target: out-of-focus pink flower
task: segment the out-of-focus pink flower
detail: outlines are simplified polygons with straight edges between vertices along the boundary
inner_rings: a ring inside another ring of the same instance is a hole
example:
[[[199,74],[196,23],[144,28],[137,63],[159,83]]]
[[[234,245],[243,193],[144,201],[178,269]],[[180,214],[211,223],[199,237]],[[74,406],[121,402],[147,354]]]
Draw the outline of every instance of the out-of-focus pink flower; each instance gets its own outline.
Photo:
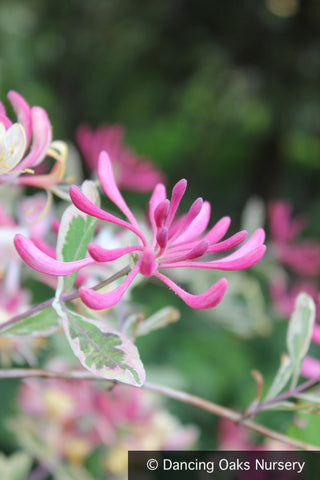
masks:
[[[292,218],[292,208],[289,203],[280,201],[274,201],[269,204],[268,210],[270,225],[270,232],[273,245],[273,250],[277,259],[284,265],[290,268],[296,273],[305,277],[315,277],[319,275],[320,269],[320,244],[313,240],[298,240],[297,238],[301,232],[305,229],[306,223],[305,219],[300,216]]]
[[[124,131],[122,127],[117,125],[106,126],[102,125],[94,131],[84,124],[77,129],[76,136],[77,142],[88,166],[92,172],[96,171],[99,155],[103,151],[107,152],[111,160],[119,188],[140,192],[147,192],[152,191],[156,184],[164,181],[164,176],[151,162],[137,156],[128,148],[123,143]]]
[[[301,370],[301,374],[303,377],[312,379],[315,378],[320,377],[320,361],[310,356],[308,356],[303,360]]]
[[[127,455],[127,451],[134,448],[141,450],[152,448],[162,450],[174,445],[177,449],[190,448],[194,443],[198,435],[196,428],[191,425],[183,426],[161,406],[152,404],[149,397],[143,390],[128,388],[122,385],[117,385],[111,390],[101,389],[91,381],[87,381],[41,380],[32,379],[23,384],[19,393],[19,404],[22,411],[34,425],[33,431],[38,434],[39,439],[51,449],[52,455],[78,462],[82,462],[94,448],[108,447],[110,455],[116,452],[121,454],[119,458],[121,471],[125,471]],[[106,467],[109,471],[114,469],[114,463],[108,460]]]
[[[245,427],[240,424],[237,424],[225,418],[220,418],[218,424],[218,430],[217,434],[218,446],[220,450],[247,451],[251,451],[290,450],[293,448],[286,444],[270,439],[266,439],[262,444],[256,445],[251,437],[250,432]]]
[[[22,259],[31,267],[41,272],[53,275],[67,275],[94,262],[100,263],[109,262],[128,254],[135,254],[136,264],[121,285],[112,291],[104,294],[82,287],[79,292],[81,298],[86,305],[94,309],[104,309],[116,305],[139,272],[146,277],[154,276],[163,282],[179,296],[190,307],[200,309],[211,308],[221,301],[227,287],[227,280],[223,278],[202,294],[193,295],[185,291],[159,270],[177,268],[196,268],[226,270],[238,270],[251,267],[261,259],[266,248],[263,244],[265,236],[263,229],[258,229],[245,244],[233,253],[215,260],[202,259],[204,255],[223,252],[239,246],[247,236],[247,231],[238,232],[227,239],[221,241],[228,229],[230,222],[230,217],[224,217],[205,233],[210,217],[210,204],[199,198],[193,203],[187,214],[177,217],[176,213],[187,186],[187,180],[181,179],[172,190],[171,201],[166,198],[166,191],[163,184],[159,184],[155,187],[149,203],[149,219],[153,230],[152,240],[149,242],[140,228],[136,219],[123,198],[116,184],[113,174],[110,160],[106,152],[101,152],[98,164],[98,174],[103,190],[109,198],[127,218],[127,222],[103,210],[95,205],[75,186],[70,187],[70,195],[74,205],[82,211],[97,218],[123,227],[136,235],[138,244],[122,248],[107,250],[95,244],[88,244],[89,257],[73,262],[59,262],[41,253],[30,240],[21,235],[15,236],[15,245]]]
[[[218,434],[217,438],[218,444],[219,449],[224,450],[253,450],[254,446],[253,442],[250,442],[249,439],[248,431],[242,426],[223,418],[220,418],[218,424]]]
[[[271,297],[274,309],[278,313],[284,317],[289,318],[292,313],[294,309],[295,301],[299,293],[304,292],[311,296],[315,301],[318,306],[316,310],[316,316],[317,320],[320,320],[320,297],[317,286],[313,283],[305,281],[295,281],[288,290],[285,279],[279,277],[272,281],[270,288]]]

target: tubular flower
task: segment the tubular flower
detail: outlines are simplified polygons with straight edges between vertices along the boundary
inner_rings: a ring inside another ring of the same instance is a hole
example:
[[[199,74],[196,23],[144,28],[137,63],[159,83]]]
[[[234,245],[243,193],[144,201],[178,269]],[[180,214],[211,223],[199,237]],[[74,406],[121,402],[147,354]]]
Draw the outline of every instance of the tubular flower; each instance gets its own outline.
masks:
[[[181,288],[172,280],[160,271],[164,269],[179,268],[195,268],[229,270],[238,270],[250,267],[259,261],[265,252],[264,239],[264,231],[259,229],[236,251],[223,258],[213,260],[201,259],[204,255],[221,252],[235,248],[246,238],[248,232],[242,231],[237,233],[225,240],[221,240],[227,231],[230,223],[230,217],[224,217],[205,233],[210,217],[210,205],[199,197],[192,205],[186,215],[176,217],[176,213],[187,186],[187,182],[184,178],[174,186],[170,201],[166,197],[166,191],[163,184],[159,184],[155,187],[149,203],[149,217],[153,234],[150,244],[140,229],[136,219],[123,198],[116,184],[113,174],[110,160],[106,152],[101,152],[98,164],[98,176],[105,194],[122,212],[128,219],[123,220],[103,210],[95,205],[75,186],[70,186],[70,196],[75,206],[84,213],[128,229],[136,235],[139,244],[126,247],[109,250],[92,243],[87,246],[90,257],[72,262],[58,262],[51,258],[46,258],[44,252],[39,252],[33,243],[21,235],[16,236],[15,245],[20,255],[27,264],[36,270],[54,275],[66,275],[94,262],[101,263],[113,261],[127,254],[134,254],[137,262],[122,284],[109,293],[100,293],[88,288],[80,287],[79,294],[84,303],[91,308],[99,310],[111,307],[119,301],[138,273],[148,277],[154,276],[163,282],[179,296],[190,307],[200,309],[211,308],[221,301],[227,287],[227,280],[223,278],[202,294],[192,295]]]
[[[4,106],[0,101],[0,183],[5,183],[16,182],[24,185],[28,185],[47,189],[61,182],[65,169],[65,162],[67,154],[67,148],[65,143],[60,141],[52,142],[52,130],[48,116],[45,110],[37,106],[30,107],[23,97],[14,91],[10,91],[7,96],[10,103],[17,116],[18,123],[13,123],[8,117]],[[56,162],[49,173],[45,172],[41,172],[41,174],[35,174],[34,168],[37,168],[43,161],[46,156],[52,157]]]
[[[10,103],[17,116],[18,123],[14,123],[7,117],[4,105],[0,101],[0,181],[3,182],[14,179],[22,173],[30,171],[44,159],[52,139],[52,135],[50,123],[46,111],[40,107],[36,106],[31,108],[21,95],[14,91],[10,91],[7,96]]]
[[[163,182],[164,178],[161,172],[155,168],[151,162],[140,158],[134,154],[131,150],[123,145],[124,129],[117,125],[106,126],[102,125],[93,132],[87,125],[83,125],[78,128],[76,135],[78,144],[90,171],[96,171],[99,155],[101,151],[106,151],[110,158],[116,173],[117,182],[120,188],[141,192],[150,192],[159,182]]]

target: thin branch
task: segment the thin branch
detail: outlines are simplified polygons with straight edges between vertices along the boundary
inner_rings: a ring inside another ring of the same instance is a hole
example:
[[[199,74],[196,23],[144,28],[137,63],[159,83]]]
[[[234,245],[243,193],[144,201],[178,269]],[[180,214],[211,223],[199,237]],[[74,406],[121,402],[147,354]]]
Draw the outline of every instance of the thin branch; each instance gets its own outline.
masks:
[[[285,392],[270,400],[261,403],[253,408],[254,409],[249,408],[246,413],[246,416],[251,416],[256,414],[260,412],[277,403],[293,398],[302,392],[314,386],[320,382],[320,376],[306,381],[302,383],[298,386]]]
[[[234,411],[230,409],[193,395],[175,389],[160,385],[146,382],[142,387],[146,389],[160,394],[172,399],[185,403],[236,423],[239,423],[246,428],[264,436],[281,442],[295,448],[310,451],[319,450],[318,446],[306,443],[289,437],[278,432],[265,427],[257,423],[250,419],[244,419],[242,414]],[[110,381],[97,377],[88,372],[84,371],[57,372],[38,369],[28,369],[18,368],[16,369],[6,369],[0,370],[0,379],[36,378],[49,378],[75,380],[98,380],[114,384],[117,382]]]
[[[27,317],[32,315],[44,309],[52,304],[55,298],[53,297],[31,308],[24,312],[13,317],[4,323],[0,324],[0,331],[5,330],[15,324]],[[128,274],[132,268],[128,265],[121,270],[105,280],[92,287],[93,290],[98,290],[111,283],[121,277]],[[61,300],[64,302],[72,301],[80,297],[78,291],[77,291],[72,293],[61,295]]]

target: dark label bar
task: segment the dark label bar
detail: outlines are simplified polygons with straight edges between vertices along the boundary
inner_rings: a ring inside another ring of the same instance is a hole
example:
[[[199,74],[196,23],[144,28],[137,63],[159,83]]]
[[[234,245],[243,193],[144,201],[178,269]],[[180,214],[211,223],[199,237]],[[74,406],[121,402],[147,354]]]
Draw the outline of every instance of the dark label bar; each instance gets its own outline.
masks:
[[[164,479],[185,480],[193,479],[206,480],[218,479],[225,480],[297,480],[320,480],[320,452],[283,451],[176,451],[130,451],[128,457],[128,480],[160,480]]]

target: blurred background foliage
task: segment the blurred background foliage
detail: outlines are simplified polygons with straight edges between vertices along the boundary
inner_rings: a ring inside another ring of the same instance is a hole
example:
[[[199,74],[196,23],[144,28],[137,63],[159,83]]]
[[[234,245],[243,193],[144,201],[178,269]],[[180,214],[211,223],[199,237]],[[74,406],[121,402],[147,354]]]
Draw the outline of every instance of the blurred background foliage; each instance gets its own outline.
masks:
[[[310,232],[319,235],[320,102],[320,2],[309,0],[228,0],[151,0],[67,0],[44,1],[2,0],[0,7],[0,91],[2,100],[9,89],[18,90],[31,105],[40,104],[48,111],[56,139],[74,139],[76,127],[85,122],[94,127],[102,123],[120,123],[127,129],[126,141],[138,153],[153,160],[167,175],[170,186],[182,177],[188,178],[190,199],[200,194],[213,203],[213,221],[226,214],[233,218],[233,228],[239,226],[240,216],[247,200],[254,195],[266,201],[276,198],[289,199],[297,210],[308,214],[311,221]],[[140,340],[142,357],[162,369],[171,364],[179,371],[185,371],[184,386],[195,393],[222,403],[245,408],[254,394],[254,383],[249,374],[251,367],[275,373],[285,336],[285,326],[279,326],[277,335],[248,342],[208,322],[197,322],[197,315],[178,303],[183,319],[167,331],[150,334],[150,341]],[[212,432],[206,414],[172,404],[186,420],[200,420],[209,438]],[[154,308],[163,306],[162,292],[154,298],[151,289],[148,297]],[[135,294],[142,304],[149,290],[143,289]],[[213,448],[212,437],[208,443],[202,445]],[[276,429],[280,420],[273,416]]]
[[[101,123],[121,123],[127,128],[127,140],[139,153],[151,158],[167,173],[172,183],[183,176],[192,179],[192,188],[214,202],[218,212],[239,214],[249,196],[256,193],[266,199],[276,196],[292,198],[296,206],[303,208],[312,204],[318,191],[320,144],[320,54],[320,4],[311,0],[250,0],[221,2],[217,0],[155,0],[151,2],[124,0],[76,0],[48,2],[11,0],[0,3],[0,80],[1,98],[11,88],[18,90],[33,104],[39,104],[48,109],[56,138],[73,138],[76,127],[83,121],[95,126]]]

